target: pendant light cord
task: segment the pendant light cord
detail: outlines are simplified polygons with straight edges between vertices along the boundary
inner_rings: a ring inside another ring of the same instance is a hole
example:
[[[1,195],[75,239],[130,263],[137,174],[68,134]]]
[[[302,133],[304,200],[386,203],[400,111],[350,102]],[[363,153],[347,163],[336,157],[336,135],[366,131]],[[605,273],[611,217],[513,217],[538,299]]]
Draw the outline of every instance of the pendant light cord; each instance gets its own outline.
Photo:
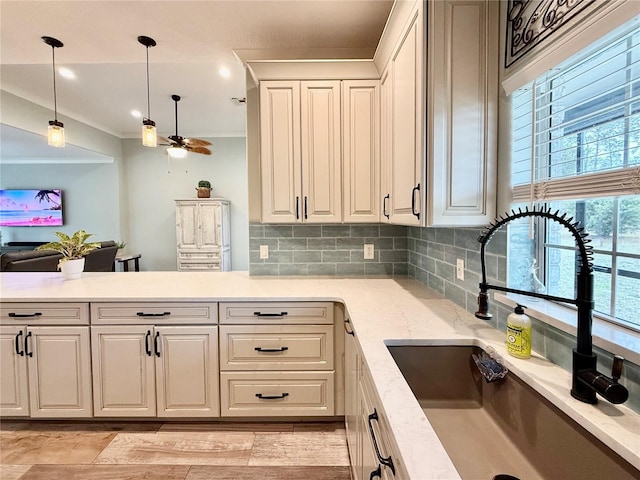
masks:
[[[56,80],[55,59],[55,48],[56,47],[52,46],[52,54],[53,62],[52,60],[53,76],[53,82],[54,104],[54,119],[57,124],[57,105],[56,84]]]
[[[146,46],[146,65],[147,87],[147,105],[148,109],[147,110],[148,114],[147,115],[147,119],[150,119],[150,89],[149,68],[149,48],[150,47]]]

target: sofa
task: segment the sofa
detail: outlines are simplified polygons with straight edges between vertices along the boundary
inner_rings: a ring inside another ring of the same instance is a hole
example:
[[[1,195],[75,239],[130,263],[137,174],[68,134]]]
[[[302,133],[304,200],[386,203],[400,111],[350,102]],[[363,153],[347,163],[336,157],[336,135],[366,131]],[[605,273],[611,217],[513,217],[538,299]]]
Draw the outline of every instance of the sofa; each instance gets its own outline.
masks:
[[[53,272],[57,271],[58,262],[62,258],[62,254],[49,250],[38,251],[34,250],[30,251],[10,252],[0,255],[0,271],[25,272]],[[116,253],[118,248],[115,241],[107,241],[101,242],[101,247],[91,252],[85,256],[84,272],[109,272],[113,270]]]

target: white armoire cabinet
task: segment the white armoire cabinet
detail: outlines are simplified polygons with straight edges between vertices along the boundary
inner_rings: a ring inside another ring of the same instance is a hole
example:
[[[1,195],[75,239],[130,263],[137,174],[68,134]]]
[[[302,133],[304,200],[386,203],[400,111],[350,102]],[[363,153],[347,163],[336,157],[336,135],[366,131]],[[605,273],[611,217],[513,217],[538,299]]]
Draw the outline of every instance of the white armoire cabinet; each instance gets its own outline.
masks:
[[[340,81],[313,80],[309,81],[273,81],[260,81],[261,182],[262,192],[262,222],[267,223],[338,223],[342,221],[341,136]]]
[[[176,200],[177,271],[192,271],[196,270],[217,271],[230,271],[230,240],[229,201],[216,198],[200,198],[196,199]]]

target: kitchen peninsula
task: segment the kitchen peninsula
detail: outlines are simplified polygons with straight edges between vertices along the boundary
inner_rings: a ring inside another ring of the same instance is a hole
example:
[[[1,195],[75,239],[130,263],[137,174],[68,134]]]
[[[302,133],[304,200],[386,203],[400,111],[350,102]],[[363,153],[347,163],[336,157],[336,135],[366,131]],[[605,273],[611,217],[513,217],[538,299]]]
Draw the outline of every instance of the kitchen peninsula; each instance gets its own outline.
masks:
[[[275,278],[251,277],[245,272],[227,272],[214,275],[194,272],[141,272],[135,276],[118,273],[85,273],[80,280],[64,281],[59,273],[4,273],[0,275],[2,322],[6,323],[9,307],[16,308],[16,304],[88,304],[160,302],[205,305],[240,302],[331,302],[344,305],[345,315],[355,332],[364,363],[369,370],[373,385],[388,425],[401,468],[409,479],[459,478],[455,468],[388,350],[387,345],[419,344],[492,346],[502,356],[507,367],[544,397],[640,471],[640,416],[623,405],[611,405],[604,401],[594,406],[581,403],[570,398],[570,374],[536,355],[530,360],[518,360],[507,357],[504,345],[504,335],[442,297],[411,280],[380,278],[363,279],[319,278]],[[90,322],[93,328],[93,309]]]

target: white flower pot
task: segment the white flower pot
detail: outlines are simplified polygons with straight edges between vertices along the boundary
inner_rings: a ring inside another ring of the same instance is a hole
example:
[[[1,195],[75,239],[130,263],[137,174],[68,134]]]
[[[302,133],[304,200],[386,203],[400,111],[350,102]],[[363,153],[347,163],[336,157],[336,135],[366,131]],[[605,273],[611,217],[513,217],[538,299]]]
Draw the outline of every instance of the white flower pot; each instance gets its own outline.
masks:
[[[65,280],[79,279],[84,269],[85,261],[85,257],[80,259],[76,259],[68,260],[60,262],[59,267],[63,274]]]

